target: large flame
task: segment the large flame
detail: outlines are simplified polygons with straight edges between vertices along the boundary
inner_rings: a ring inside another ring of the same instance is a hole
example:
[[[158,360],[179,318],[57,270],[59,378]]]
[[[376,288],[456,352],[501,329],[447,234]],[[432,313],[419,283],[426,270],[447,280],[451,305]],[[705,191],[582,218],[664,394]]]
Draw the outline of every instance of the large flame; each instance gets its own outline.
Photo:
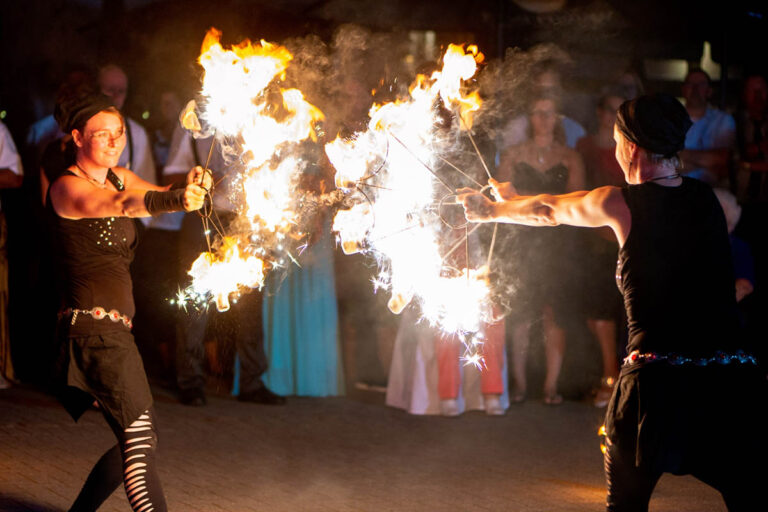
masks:
[[[232,197],[237,203],[239,235],[226,238],[215,253],[204,253],[195,263],[190,271],[193,280],[188,292],[189,297],[215,299],[219,310],[228,308],[228,296],[247,287],[262,287],[265,272],[269,267],[283,262],[270,260],[268,254],[284,250],[281,243],[296,224],[296,180],[305,165],[285,150],[287,144],[297,143],[314,136],[313,125],[324,117],[321,111],[306,101],[302,92],[296,89],[281,89],[275,82],[284,78],[292,56],[287,48],[264,41],[254,44],[247,40],[226,49],[220,44],[221,32],[212,28],[205,36],[199,61],[205,72],[200,97],[200,118],[211,131],[215,131],[218,141],[227,140],[231,160],[242,170],[233,181],[238,187]],[[194,131],[201,130],[191,104],[182,116],[184,126]]]
[[[357,188],[366,193],[357,205],[336,215],[333,226],[345,253],[363,251],[374,255],[380,263],[380,271],[374,282],[376,287],[390,290],[389,310],[399,314],[413,299],[419,303],[423,317],[446,332],[481,336],[482,323],[492,317],[487,268],[452,269],[446,264],[445,247],[441,247],[442,225],[435,212],[435,206],[441,198],[454,192],[438,181],[432,170],[438,161],[439,141],[445,136],[434,105],[438,101],[461,118],[460,127],[471,128],[471,114],[480,107],[481,101],[476,92],[466,93],[466,81],[472,78],[483,56],[475,48],[466,52],[461,46],[450,45],[443,59],[443,68],[430,76],[419,76],[411,88],[410,97],[370,108],[368,129],[347,140],[337,139],[326,145],[326,153],[336,170],[336,186],[350,190]],[[478,357],[470,354],[466,360],[479,364]]]

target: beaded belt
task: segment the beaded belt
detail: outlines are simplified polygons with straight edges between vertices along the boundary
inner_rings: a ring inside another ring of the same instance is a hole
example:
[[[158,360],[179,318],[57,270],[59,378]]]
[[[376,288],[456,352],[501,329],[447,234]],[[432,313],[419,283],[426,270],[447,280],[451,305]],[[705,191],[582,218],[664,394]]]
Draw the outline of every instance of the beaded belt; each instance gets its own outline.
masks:
[[[755,357],[739,350],[734,354],[729,354],[718,350],[713,357],[708,357],[692,358],[676,354],[641,353],[637,350],[630,353],[623,361],[623,366],[631,366],[644,363],[659,362],[665,362],[669,364],[677,366],[691,364],[699,366],[705,366],[715,363],[726,365],[731,363],[750,364],[758,364]]]
[[[114,322],[121,322],[130,329],[132,328],[132,321],[128,316],[121,314],[118,310],[113,309],[108,312],[102,307],[96,307],[86,310],[84,309],[68,308],[59,313],[60,318],[72,314],[71,325],[74,325],[79,314],[88,315],[97,320],[108,319]]]

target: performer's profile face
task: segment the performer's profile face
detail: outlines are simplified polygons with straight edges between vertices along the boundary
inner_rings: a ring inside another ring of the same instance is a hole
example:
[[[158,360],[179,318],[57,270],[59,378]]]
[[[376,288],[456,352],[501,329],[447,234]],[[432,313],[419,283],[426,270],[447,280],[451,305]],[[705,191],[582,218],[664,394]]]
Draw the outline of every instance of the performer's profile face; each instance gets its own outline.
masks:
[[[88,120],[81,135],[75,139],[79,149],[88,159],[101,166],[110,168],[116,166],[126,143],[126,138],[123,121],[120,115],[112,112],[99,112]]]

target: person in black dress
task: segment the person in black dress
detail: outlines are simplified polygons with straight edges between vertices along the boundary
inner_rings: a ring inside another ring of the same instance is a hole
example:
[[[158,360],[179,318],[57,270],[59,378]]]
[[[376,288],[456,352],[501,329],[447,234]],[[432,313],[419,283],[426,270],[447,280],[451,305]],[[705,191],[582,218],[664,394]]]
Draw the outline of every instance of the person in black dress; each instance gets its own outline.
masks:
[[[133,510],[165,511],[167,507],[153,458],[157,441],[150,389],[131,331],[134,306],[129,268],[136,242],[135,217],[182,210],[193,211],[202,206],[211,177],[200,168],[191,169],[184,188],[171,190],[148,183],[116,164],[126,142],[124,119],[106,96],[86,91],[62,97],[56,107],[56,118],[64,132],[70,134],[76,147],[75,164],[62,171],[48,189],[46,206],[58,267],[59,285],[62,297],[58,328],[59,349],[55,375],[57,396],[76,421],[96,401],[117,438],[117,444],[105,453],[95,466],[71,509],[75,511],[96,510],[122,482]]]
[[[587,227],[611,227],[620,245],[617,279],[624,298],[629,330],[627,354],[605,416],[606,438],[605,466],[608,490],[607,507],[608,511],[647,511],[653,489],[663,473],[691,474],[721,492],[729,511],[767,510],[768,500],[762,488],[768,480],[765,468],[768,394],[764,372],[750,353],[749,341],[741,333],[735,299],[732,260],[724,215],[711,188],[702,182],[679,176],[677,153],[683,148],[686,133],[691,123],[686,111],[676,99],[665,94],[639,97],[620,105],[615,128],[616,155],[628,185],[623,187],[608,186],[564,195],[516,196],[509,184],[492,181],[496,203],[469,189],[460,196],[468,219],[474,222],[498,221],[535,226],[569,225]]]
[[[499,232],[511,249],[506,256],[513,263],[518,280],[511,306],[510,318],[513,354],[511,367],[514,385],[510,401],[517,403],[524,401],[527,394],[526,364],[532,324],[541,317],[546,359],[546,372],[543,391],[544,403],[551,405],[559,404],[564,400],[556,389],[564,356],[566,343],[565,319],[573,306],[569,295],[571,270],[568,265],[567,255],[573,253],[575,240],[572,228],[566,227],[543,231],[519,226],[510,227]],[[501,157],[498,176],[502,180],[508,180],[517,193],[528,195],[541,193],[558,194],[584,189],[584,166],[580,155],[565,144],[565,136],[560,119],[557,97],[546,91],[532,97],[529,104],[529,138],[525,142],[507,149]]]

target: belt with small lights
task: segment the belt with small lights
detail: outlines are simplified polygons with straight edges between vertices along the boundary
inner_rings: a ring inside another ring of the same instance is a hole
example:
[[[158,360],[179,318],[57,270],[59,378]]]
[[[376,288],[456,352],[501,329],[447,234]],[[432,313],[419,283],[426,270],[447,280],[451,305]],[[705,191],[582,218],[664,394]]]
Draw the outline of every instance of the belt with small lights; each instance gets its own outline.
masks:
[[[58,313],[60,318],[71,315],[72,314],[71,325],[74,325],[77,319],[78,315],[87,315],[97,320],[109,319],[113,322],[121,322],[130,329],[132,328],[132,320],[127,316],[114,309],[108,311],[104,308],[98,306],[91,309],[84,309],[68,308]]]
[[[643,353],[636,350],[623,359],[623,367],[627,367],[650,363],[663,362],[675,366],[689,365],[702,366],[713,364],[727,365],[732,363],[757,365],[757,361],[755,357],[741,350],[731,354],[721,351],[717,351],[713,357],[696,357],[692,358],[677,354],[672,353],[668,354],[661,354],[653,352]]]

